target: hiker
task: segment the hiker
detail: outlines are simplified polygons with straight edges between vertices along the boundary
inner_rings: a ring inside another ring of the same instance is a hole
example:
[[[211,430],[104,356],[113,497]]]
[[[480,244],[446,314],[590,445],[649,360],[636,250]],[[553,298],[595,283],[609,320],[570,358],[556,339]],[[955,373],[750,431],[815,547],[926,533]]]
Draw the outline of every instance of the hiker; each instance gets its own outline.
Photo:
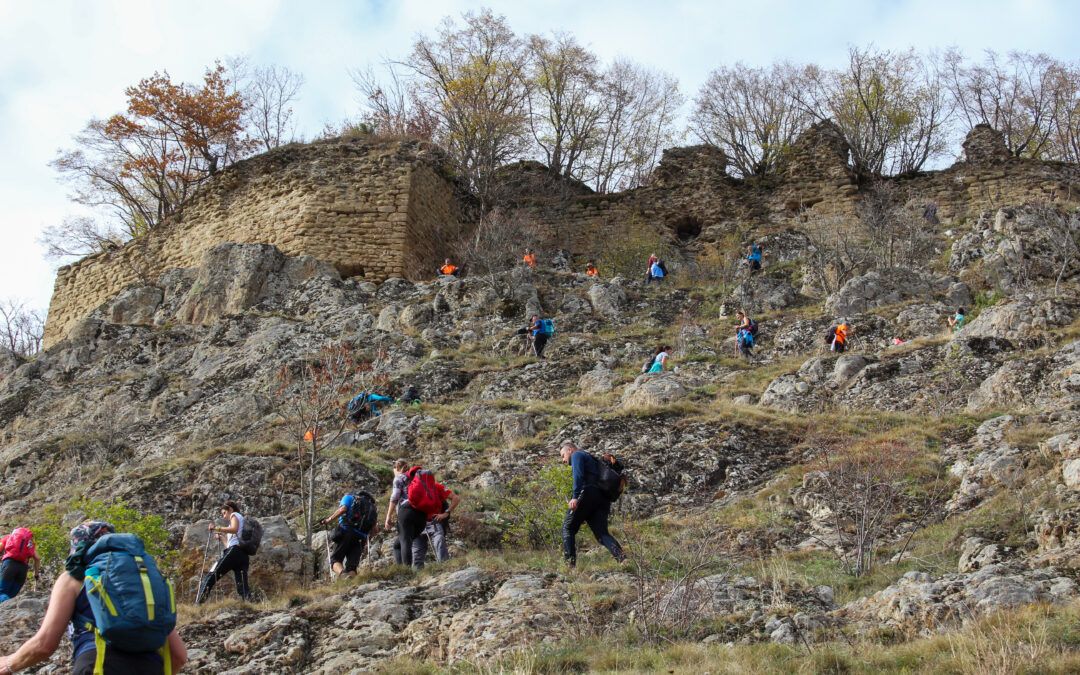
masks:
[[[941,223],[937,215],[938,207],[938,203],[932,201],[925,206],[923,213],[923,217],[926,222],[931,225],[937,225]]]
[[[895,346],[901,345],[905,342],[898,336],[893,338],[892,343]]]
[[[530,334],[532,337],[534,353],[537,358],[543,358],[543,352],[547,342],[553,335],[553,323],[551,319],[542,319],[537,315],[533,315],[530,319],[528,326],[517,331],[517,335]]]
[[[573,480],[572,492],[562,526],[563,552],[565,561],[571,566],[576,565],[576,535],[582,524],[587,523],[598,541],[608,549],[618,562],[625,558],[621,546],[608,531],[608,520],[611,502],[601,491],[596,484],[600,470],[596,459],[590,454],[580,450],[573,443],[564,443],[559,450],[560,458],[571,467]]]
[[[0,674],[5,675],[29,668],[50,658],[58,647],[63,636],[68,633],[73,647],[71,671],[73,675],[89,675],[95,671],[110,675],[153,675],[166,672],[161,651],[126,651],[114,642],[104,649],[104,657],[98,654],[98,634],[90,599],[84,586],[88,566],[94,555],[93,547],[105,535],[115,533],[115,528],[109,523],[98,521],[85,521],[71,530],[69,555],[65,571],[58,576],[53,586],[45,615],[37,632],[13,653],[0,657]],[[174,625],[164,638],[172,673],[178,672],[188,660],[186,648]],[[138,540],[131,535],[114,535],[120,537]],[[145,581],[137,587],[141,595],[144,587]],[[121,610],[128,605],[117,602]]]
[[[664,268],[661,266],[661,262],[658,260],[652,263],[651,262],[646,280],[646,284],[650,281],[654,280],[658,283],[664,278],[665,274]]]
[[[748,252],[747,259],[749,267],[751,271],[760,271],[762,268],[762,249],[760,245],[754,244],[748,246]]]
[[[830,346],[830,351],[837,353],[841,353],[845,352],[847,339],[854,334],[855,330],[852,326],[845,324],[839,324],[830,328],[825,339]]]
[[[330,536],[330,541],[335,544],[330,556],[331,570],[338,578],[355,576],[360,559],[368,552],[370,537],[378,532],[377,521],[377,506],[373,497],[364,490],[356,493],[344,495],[337,509],[329,516],[321,521],[324,525],[337,518],[338,524]]]
[[[442,276],[452,276],[457,277],[459,272],[458,267],[452,264],[450,259],[448,258],[444,260],[444,265],[439,268],[439,274]]]
[[[647,373],[653,373],[665,371],[669,355],[667,351],[668,347],[664,345],[658,345],[654,354],[652,363]]]
[[[593,263],[589,262],[586,267],[586,274],[591,277],[598,279],[599,277],[599,273],[597,269]]]
[[[736,342],[735,351],[736,355],[742,351],[742,347],[740,343],[740,334],[744,332],[749,333],[749,347],[753,348],[753,343],[758,331],[758,322],[754,319],[744,310],[741,309],[736,312],[736,319],[739,321],[736,325]],[[748,353],[744,351],[744,356]]]
[[[753,359],[752,349],[754,345],[754,336],[747,328],[740,328],[736,335],[736,346],[738,353],[749,360]]]
[[[245,601],[250,600],[250,590],[248,584],[248,573],[250,562],[249,554],[240,546],[239,534],[243,528],[244,516],[239,513],[237,502],[229,500],[223,503],[221,510],[222,517],[230,523],[226,527],[216,526],[212,522],[208,525],[209,531],[218,533],[218,538],[225,548],[220,557],[203,579],[198,595],[200,604],[206,601],[217,580],[232,570],[238,595]]]
[[[653,265],[659,262],[659,258],[658,258],[655,253],[650,255],[647,263],[646,270],[645,279],[647,284],[652,278],[652,271]]]
[[[381,414],[376,404],[383,403],[391,404],[395,402],[393,398],[373,394],[361,393],[352,398],[345,407],[350,420],[354,425],[358,425],[371,417],[379,417]]]
[[[408,385],[399,400],[403,403],[417,405],[421,404],[421,399],[417,388],[413,385]]]
[[[960,329],[965,318],[965,312],[964,308],[957,308],[955,316],[948,318],[948,325],[955,331]]]
[[[524,264],[531,268],[535,268],[537,266],[536,259],[536,255],[528,248],[526,248],[523,256],[523,260]]]
[[[37,580],[40,574],[40,559],[37,553],[32,532],[26,528],[19,527],[14,529],[10,535],[0,538],[0,554],[2,561],[0,565],[0,604],[17,596],[25,583],[29,567],[28,563],[32,559],[34,563],[34,573],[33,588],[37,590]]]
[[[428,544],[430,541],[437,562],[443,563],[449,560],[449,554],[447,542],[447,530],[451,511],[460,503],[460,497],[447,489],[448,497],[441,500],[439,513],[429,516],[421,536],[417,537],[413,544],[412,558],[414,562],[419,558],[422,564],[426,556]]]
[[[394,475],[392,492],[383,528],[389,530],[392,518],[396,511],[401,564],[409,565],[415,569],[423,569],[426,550],[426,541],[420,542],[429,517],[433,516],[436,521],[445,520],[460,501],[458,497],[434,481],[433,475],[419,466],[410,467],[406,459],[397,459],[393,466]],[[448,512],[440,513],[443,499],[450,503]]]

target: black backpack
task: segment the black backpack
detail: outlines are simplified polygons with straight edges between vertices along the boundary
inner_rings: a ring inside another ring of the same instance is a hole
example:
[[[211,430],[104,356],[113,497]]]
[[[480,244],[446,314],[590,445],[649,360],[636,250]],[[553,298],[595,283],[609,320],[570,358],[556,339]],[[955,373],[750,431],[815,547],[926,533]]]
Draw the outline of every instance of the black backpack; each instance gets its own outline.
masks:
[[[258,520],[252,517],[244,517],[243,521],[243,525],[238,535],[239,547],[249,555],[255,555],[260,547],[263,534],[262,527]]]
[[[350,527],[365,534],[370,534],[377,522],[377,506],[373,497],[364,490],[353,494],[354,499],[346,513],[344,522]]]
[[[825,341],[826,345],[831,345],[836,337],[836,326],[832,326],[828,331],[825,337]]]
[[[602,494],[610,501],[615,501],[620,497],[626,486],[626,478],[624,474],[624,466],[613,454],[606,453],[599,456],[592,455],[598,466],[598,472],[596,483]]]
[[[756,337],[758,330],[758,323],[756,319],[750,317],[749,322],[749,331],[751,335]]]
[[[662,272],[663,272],[664,276],[667,276],[668,272],[664,263],[662,259],[661,259],[657,261],[657,265]]]

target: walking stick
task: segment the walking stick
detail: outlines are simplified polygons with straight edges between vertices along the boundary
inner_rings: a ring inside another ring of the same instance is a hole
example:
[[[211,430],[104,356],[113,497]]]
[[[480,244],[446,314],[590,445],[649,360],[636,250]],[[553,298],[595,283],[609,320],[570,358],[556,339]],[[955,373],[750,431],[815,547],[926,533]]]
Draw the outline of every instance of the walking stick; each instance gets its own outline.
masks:
[[[198,589],[197,591],[196,604],[199,604],[203,588],[203,580],[205,572],[205,568],[209,545],[212,536],[212,531],[208,531],[208,535],[206,544],[204,548],[204,554],[202,562],[202,567],[200,572]]]

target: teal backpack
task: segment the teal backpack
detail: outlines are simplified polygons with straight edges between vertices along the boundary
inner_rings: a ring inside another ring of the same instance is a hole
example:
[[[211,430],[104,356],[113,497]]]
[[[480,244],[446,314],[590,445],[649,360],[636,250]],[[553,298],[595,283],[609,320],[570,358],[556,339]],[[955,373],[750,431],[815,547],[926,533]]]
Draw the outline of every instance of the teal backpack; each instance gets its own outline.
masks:
[[[152,556],[146,553],[142,541],[134,534],[108,534],[101,537],[84,555],[87,562],[84,586],[93,615],[92,621],[77,617],[94,633],[97,650],[95,673],[102,673],[106,648],[110,646],[129,652],[159,651],[163,658],[167,675],[172,671],[167,638],[176,625],[175,595],[172,584],[161,575]]]
[[[554,333],[553,321],[550,319],[542,319],[540,323],[541,323],[541,333],[546,336],[551,337]]]

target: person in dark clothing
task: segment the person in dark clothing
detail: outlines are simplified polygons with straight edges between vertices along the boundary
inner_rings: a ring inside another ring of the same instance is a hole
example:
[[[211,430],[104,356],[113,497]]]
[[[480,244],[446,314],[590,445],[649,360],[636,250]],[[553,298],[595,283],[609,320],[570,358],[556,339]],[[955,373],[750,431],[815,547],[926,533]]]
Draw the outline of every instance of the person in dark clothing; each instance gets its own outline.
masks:
[[[559,450],[563,462],[571,466],[573,479],[573,489],[562,527],[563,551],[566,562],[571,566],[576,565],[576,535],[582,524],[587,523],[598,541],[608,549],[617,561],[621,562],[625,557],[620,544],[608,531],[608,522],[611,503],[595,483],[599,474],[599,468],[594,458],[571,443],[564,443]]]
[[[360,559],[368,550],[369,537],[378,531],[377,525],[373,526],[369,532],[362,531],[352,522],[354,518],[362,518],[364,502],[373,506],[370,496],[366,492],[361,495],[347,494],[343,497],[336,511],[321,521],[324,525],[338,517],[339,538],[334,543],[334,547],[330,557],[332,572],[339,577],[344,576],[355,576]]]
[[[395,562],[412,567],[412,558],[413,540],[422,534],[427,522],[426,514],[410,507],[408,500],[408,487],[409,479],[407,475],[410,465],[407,460],[400,458],[394,461],[393,470],[392,491],[384,523],[384,530],[390,531],[396,513],[398,538],[395,547]]]
[[[531,322],[530,330],[532,331],[535,354],[537,358],[543,358],[543,352],[549,337],[546,331],[543,323],[539,316],[533,316]]]
[[[209,530],[218,532],[218,538],[225,547],[222,555],[205,576],[198,594],[200,604],[206,601],[217,580],[229,572],[233,572],[237,592],[243,601],[250,600],[250,591],[248,583],[248,573],[250,562],[249,554],[239,545],[239,534],[243,527],[244,518],[238,511],[238,505],[233,501],[226,501],[221,508],[222,517],[229,521],[229,525],[222,527],[209,523]]]
[[[65,632],[69,635],[72,646],[72,675],[89,675],[94,672],[98,656],[93,623],[93,614],[84,584],[87,562],[84,555],[100,537],[116,532],[111,524],[100,521],[85,521],[71,530],[69,556],[66,563],[66,570],[58,576],[53,586],[46,612],[38,631],[12,654],[0,656],[0,675],[4,675],[29,668],[48,659],[57,649]],[[110,644],[102,660],[102,670],[107,675],[155,675],[165,672],[164,661],[159,651],[135,652],[123,650],[122,645]],[[186,648],[176,629],[169,633],[166,640],[172,673],[178,672],[188,660]]]

